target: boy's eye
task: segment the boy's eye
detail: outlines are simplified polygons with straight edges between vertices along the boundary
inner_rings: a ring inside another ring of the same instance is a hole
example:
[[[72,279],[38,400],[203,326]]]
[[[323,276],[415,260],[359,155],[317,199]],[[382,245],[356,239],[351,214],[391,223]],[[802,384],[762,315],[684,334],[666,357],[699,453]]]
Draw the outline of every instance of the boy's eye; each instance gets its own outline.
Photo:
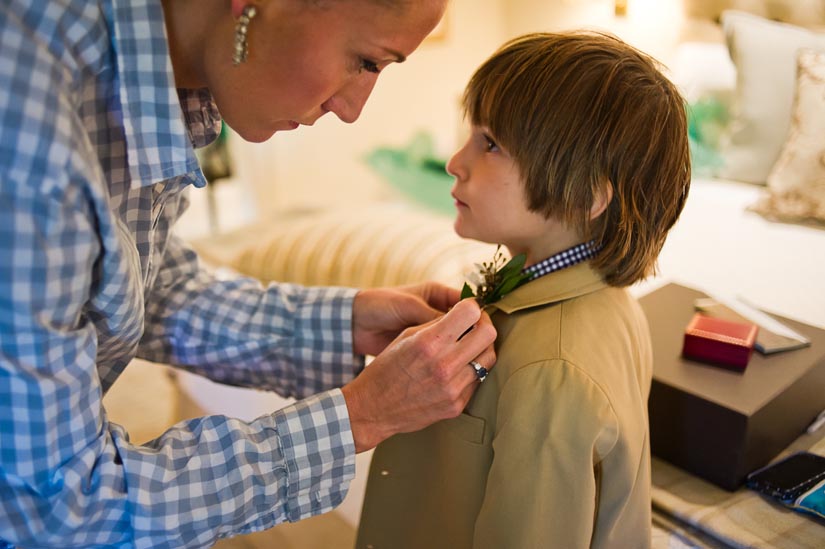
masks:
[[[489,152],[494,152],[499,150],[499,148],[497,144],[493,141],[491,137],[485,134],[486,135],[483,135],[484,140],[486,149]]]
[[[376,74],[380,73],[380,69],[375,62],[369,60],[362,57],[359,69],[361,72],[365,71]]]

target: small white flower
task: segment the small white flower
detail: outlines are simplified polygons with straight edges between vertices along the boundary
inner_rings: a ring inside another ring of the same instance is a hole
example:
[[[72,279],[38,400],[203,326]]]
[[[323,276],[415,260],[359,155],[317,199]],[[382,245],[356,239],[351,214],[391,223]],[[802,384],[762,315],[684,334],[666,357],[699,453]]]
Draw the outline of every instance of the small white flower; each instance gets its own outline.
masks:
[[[476,287],[480,286],[484,284],[484,280],[480,273],[475,271],[469,273],[465,275],[466,280],[471,284]],[[478,264],[477,265],[478,268]]]

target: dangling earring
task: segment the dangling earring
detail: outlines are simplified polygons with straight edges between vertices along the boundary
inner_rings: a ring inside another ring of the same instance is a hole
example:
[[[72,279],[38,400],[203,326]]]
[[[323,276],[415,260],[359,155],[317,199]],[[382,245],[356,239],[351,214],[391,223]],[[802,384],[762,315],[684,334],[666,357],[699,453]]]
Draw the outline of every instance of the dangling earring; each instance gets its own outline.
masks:
[[[243,9],[242,13],[237,22],[235,28],[234,43],[233,64],[237,66],[246,60],[248,53],[248,47],[247,34],[250,21],[257,15],[257,8],[253,5],[246,5]]]

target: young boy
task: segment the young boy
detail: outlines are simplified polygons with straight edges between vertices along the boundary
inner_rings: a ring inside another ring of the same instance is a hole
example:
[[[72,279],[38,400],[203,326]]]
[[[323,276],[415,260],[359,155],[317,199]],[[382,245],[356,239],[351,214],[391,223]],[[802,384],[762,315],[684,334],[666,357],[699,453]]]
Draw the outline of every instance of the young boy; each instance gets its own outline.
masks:
[[[464,106],[473,127],[468,141],[447,164],[456,181],[452,191],[457,210],[455,229],[460,236],[505,245],[512,255],[524,254],[531,279],[487,308],[498,331],[497,364],[461,415],[416,433],[395,436],[378,446],[373,458],[357,546],[398,549],[645,547],[650,545],[650,469],[647,404],[652,372],[651,346],[645,316],[625,288],[651,274],[667,233],[683,209],[691,177],[684,99],[652,59],[613,37],[594,33],[531,34],[508,42],[477,70],[464,94]]]

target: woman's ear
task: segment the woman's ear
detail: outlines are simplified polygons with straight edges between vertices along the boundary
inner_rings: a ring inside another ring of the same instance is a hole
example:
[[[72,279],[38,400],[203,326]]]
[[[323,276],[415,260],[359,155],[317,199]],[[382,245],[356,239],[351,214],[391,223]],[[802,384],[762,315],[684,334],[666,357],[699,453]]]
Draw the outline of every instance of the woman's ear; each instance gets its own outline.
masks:
[[[599,186],[594,194],[594,199],[590,211],[590,219],[591,221],[597,218],[605,211],[612,200],[613,196],[613,185],[609,179],[605,179],[603,183]]]

